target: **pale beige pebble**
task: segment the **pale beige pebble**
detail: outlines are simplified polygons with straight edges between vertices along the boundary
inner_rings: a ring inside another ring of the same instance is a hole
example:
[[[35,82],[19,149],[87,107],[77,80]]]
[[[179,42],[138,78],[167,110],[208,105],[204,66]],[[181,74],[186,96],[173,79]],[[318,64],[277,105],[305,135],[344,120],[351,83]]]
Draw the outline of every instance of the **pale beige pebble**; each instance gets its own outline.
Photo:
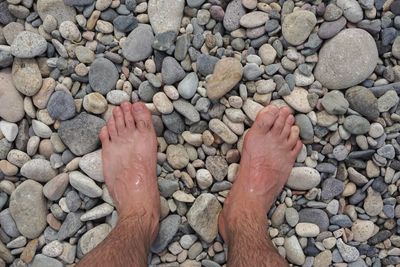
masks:
[[[15,149],[13,149],[8,152],[7,159],[10,163],[20,168],[27,162],[31,159],[29,155],[26,153],[22,151]]]
[[[136,17],[138,21],[138,22],[144,24],[148,24],[150,21],[149,16],[146,14],[140,14]]]
[[[112,0],[100,0],[96,1],[96,3],[95,8],[100,11],[103,11],[107,9],[112,4]]]
[[[166,94],[162,92],[157,92],[153,97],[153,102],[156,108],[160,113],[165,114],[170,114],[174,109],[172,102],[169,99]]]
[[[84,97],[83,102],[83,106],[85,110],[91,113],[96,114],[100,114],[104,113],[107,109],[107,101],[104,96],[99,93],[95,92],[89,94]]]
[[[259,48],[258,54],[261,58],[264,65],[266,65],[266,66],[274,63],[276,58],[277,54],[276,50],[268,43],[263,45]]]
[[[317,119],[317,125],[324,127],[328,127],[333,125],[334,124],[338,121],[338,116],[330,114],[326,111],[324,110],[316,113]]]
[[[83,63],[79,63],[75,68],[75,72],[77,75],[82,77],[87,75],[89,71],[89,70],[85,64]]]
[[[222,120],[225,125],[234,133],[239,136],[241,136],[243,133],[245,128],[244,123],[240,122],[239,123],[233,122],[226,116],[223,116],[223,120]]]
[[[347,197],[352,195],[356,192],[357,188],[357,187],[354,183],[350,182],[346,184],[344,190],[342,194],[343,197]]]
[[[230,91],[230,90],[234,88],[241,79],[243,74],[243,67],[239,60],[232,58],[224,58],[219,60],[215,66],[214,71],[211,77],[207,81],[206,88],[207,86],[207,94],[210,99],[214,100],[220,98]]]
[[[6,194],[11,195],[12,193],[15,189],[15,184],[8,180],[3,180],[1,181],[0,182],[0,190],[6,193]],[[1,160],[0,163],[1,165]],[[1,170],[1,166],[0,168]]]
[[[156,67],[155,63],[153,59],[147,59],[145,62],[145,68],[148,73],[156,73]]]
[[[50,140],[48,139],[44,139],[40,142],[39,147],[39,154],[44,156],[46,159],[50,159],[51,156],[54,152],[54,150]]]
[[[286,253],[287,259],[290,263],[292,263],[296,265],[300,265],[304,264],[305,260],[305,256],[299,241],[295,235],[292,236],[288,238],[285,238],[284,247],[286,249]]]
[[[202,135],[202,139],[204,144],[207,146],[211,146],[214,142],[215,140],[213,135],[209,130],[205,130]]]
[[[246,8],[251,10],[256,8],[257,6],[257,0],[242,0],[242,5]]]
[[[66,148],[58,134],[59,133],[52,133],[50,139],[51,142],[54,150],[55,152],[60,153],[64,152]]]
[[[256,93],[253,95],[253,100],[259,103],[264,106],[268,105],[270,103],[272,95],[271,93],[266,94],[262,94]]]
[[[95,29],[97,31],[105,34],[109,34],[113,32],[114,28],[113,29],[113,24],[109,22],[101,20],[98,20],[96,24]]]
[[[94,10],[96,11],[93,11],[87,22],[87,25],[86,26],[89,31],[93,30],[96,24],[98,19],[99,19],[101,12],[98,10]]]
[[[368,192],[367,197],[364,201],[364,203],[363,207],[366,213],[370,216],[377,216],[382,211],[383,207],[383,203],[381,195],[370,187],[369,189],[368,187]]]
[[[175,100],[179,99],[179,93],[178,91],[174,86],[170,85],[165,85],[163,89],[165,93],[171,100]]]
[[[54,91],[56,84],[55,80],[52,78],[46,78],[45,80],[44,78],[40,91],[32,97],[33,103],[37,108],[42,109],[46,108],[47,107],[47,103],[50,97]]]
[[[298,223],[295,228],[295,230],[298,236],[305,237],[316,237],[320,232],[318,225],[311,223]]]
[[[316,256],[314,260],[313,267],[327,267],[331,266],[332,260],[332,252],[329,250],[324,250],[324,251],[320,253]]]
[[[27,154],[30,156],[34,156],[36,153],[39,146],[40,140],[40,138],[36,136],[33,136],[29,138],[27,145]]]
[[[77,42],[81,40],[81,34],[76,24],[71,21],[64,21],[60,24],[59,29],[60,33],[63,38],[70,41],[75,42]]]
[[[209,126],[210,130],[220,137],[225,142],[229,144],[233,144],[237,142],[238,140],[238,138],[235,133],[232,132],[221,120],[217,119],[212,119],[211,121],[210,119]]]
[[[192,145],[197,147],[201,146],[203,142],[202,139],[202,134],[192,133],[189,131],[184,131],[182,134],[182,138],[188,143]]]
[[[42,85],[42,76],[39,69],[36,59],[26,59],[14,58],[12,69],[12,73],[13,83],[16,89],[23,94],[27,96],[32,96],[36,94],[40,89]]]
[[[197,185],[198,185],[200,189],[206,189],[211,186],[213,182],[213,178],[210,172],[206,169],[198,169],[196,173],[196,177]]]
[[[47,109],[37,110],[36,116],[37,120],[38,120],[48,126],[50,126],[55,123],[55,121],[49,114]]]
[[[295,88],[289,95],[285,96],[283,96],[284,101],[291,107],[295,110],[302,113],[307,113],[312,111],[313,109],[310,105],[308,101],[308,91],[304,89],[299,87],[295,87]]]
[[[18,172],[18,167],[12,164],[6,160],[0,160],[0,171],[5,174],[3,175],[9,176],[13,176],[17,174]]]
[[[269,19],[269,17],[267,13],[266,12],[258,11],[253,11],[244,15],[240,18],[240,24],[242,27],[249,28],[255,28],[264,25]]]
[[[364,242],[374,235],[374,230],[375,226],[373,222],[368,220],[356,220],[353,224],[351,228],[351,230],[353,234],[353,239],[358,242]]]
[[[256,118],[259,111],[261,111],[264,107],[264,106],[250,99],[246,99],[242,108],[246,115],[253,121],[255,121]]]
[[[325,248],[328,249],[332,249],[336,244],[336,238],[334,237],[327,237],[329,238],[325,238],[322,242]]]
[[[66,165],[65,170],[66,171],[74,171],[78,169],[79,167],[79,163],[81,159],[80,157],[77,157],[73,159]]]
[[[172,196],[175,200],[186,203],[192,203],[196,200],[195,199],[192,194],[188,194],[180,190],[179,190],[175,192],[174,192]]]

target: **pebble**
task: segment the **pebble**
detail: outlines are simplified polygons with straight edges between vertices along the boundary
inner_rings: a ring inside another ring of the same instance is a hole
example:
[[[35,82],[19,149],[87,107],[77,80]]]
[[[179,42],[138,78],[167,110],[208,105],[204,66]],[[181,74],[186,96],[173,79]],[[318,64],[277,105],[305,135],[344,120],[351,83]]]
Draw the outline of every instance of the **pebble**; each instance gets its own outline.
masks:
[[[182,80],[186,75],[185,72],[177,61],[172,57],[167,57],[163,60],[162,67],[162,72],[161,70],[162,78],[163,82],[168,85],[171,85]]]
[[[48,199],[54,201],[60,199],[63,194],[69,183],[69,178],[68,174],[64,173],[61,173],[50,180],[44,185],[43,189],[43,193],[46,197]]]
[[[196,73],[192,72],[193,73],[189,73],[179,84],[178,87],[178,91],[180,95],[181,96],[185,99],[191,99],[194,95],[196,93],[199,81]]]
[[[0,130],[1,132],[4,136],[7,141],[12,142],[14,141],[17,136],[18,132],[18,125],[14,123],[12,123],[5,121],[0,121]]]
[[[378,100],[370,90],[364,87],[360,86],[356,86],[351,88],[346,91],[346,98],[350,104],[350,108],[356,111],[368,119],[373,120],[379,117]]]
[[[213,241],[216,237],[218,233],[218,215],[222,208],[219,202],[215,196],[208,193],[204,193],[197,197],[194,203],[190,209],[187,214],[187,218],[190,225],[203,240],[209,243]]]
[[[255,28],[263,25],[267,22],[269,18],[267,13],[260,11],[254,11],[249,13],[248,13],[240,18],[240,22],[239,20],[241,26],[247,28]]]
[[[37,158],[39,159],[33,159],[25,163],[22,167],[20,171],[23,176],[34,180],[38,182],[47,182],[49,181],[57,175],[57,171],[52,168],[50,162],[44,159],[43,159]]]
[[[44,230],[47,224],[46,222],[47,210],[45,199],[42,192],[43,188],[38,182],[31,180],[26,180],[17,187],[10,196],[10,202],[9,207],[11,215],[15,221],[15,222],[20,233],[24,236],[30,239],[37,238]]]
[[[75,155],[80,156],[91,152],[97,149],[99,144],[99,140],[98,135],[102,127],[105,126],[105,121],[99,118],[89,114],[85,113],[80,113],[79,115],[70,120],[61,122],[60,129],[59,127],[58,133],[60,137],[63,142]]]
[[[321,103],[324,108],[329,114],[336,115],[344,115],[347,111],[349,107],[349,103],[348,101],[340,91],[335,90],[330,92],[329,92],[321,99]]]
[[[317,170],[307,167],[294,167],[292,170],[287,182],[286,181],[286,186],[292,189],[297,190],[307,190],[311,189],[315,187],[319,184],[321,180],[321,176]]]
[[[286,251],[286,256],[288,261],[293,264],[300,265],[304,264],[305,260],[305,256],[300,244],[297,238],[293,234],[293,236],[286,238],[285,237],[284,247]]]
[[[189,162],[189,156],[186,150],[183,146],[179,144],[180,145],[169,145],[166,152],[167,160],[170,165],[175,169],[181,169],[186,167]]]
[[[21,235],[13,218],[12,217],[9,209],[4,209],[4,210],[0,212],[0,222],[2,226],[2,230],[9,236],[13,238],[16,238]],[[9,244],[7,244],[7,247],[10,248]]]
[[[48,102],[47,107],[48,112],[50,116],[54,119],[62,120],[66,120],[70,119],[75,116],[76,112],[76,110],[74,100],[70,93],[63,91],[55,91],[51,96]]]
[[[151,28],[149,25],[141,24],[132,31],[128,36],[122,48],[122,53],[125,58],[130,61],[135,62],[143,60],[149,57],[153,53],[152,45],[154,41],[154,36]],[[159,2],[164,2],[162,1],[156,1]]]
[[[181,217],[178,215],[173,215],[175,214],[171,215],[170,215],[161,221],[160,224],[158,236],[151,246],[151,251],[154,253],[159,253],[163,251],[168,245],[178,231],[179,227],[181,223]]]
[[[165,114],[169,114],[173,112],[174,108],[172,103],[166,94],[162,92],[157,92],[159,93],[154,94],[153,98],[153,102],[156,108],[160,113]]]
[[[368,192],[366,199],[364,201],[364,206],[363,206],[366,213],[370,216],[377,216],[383,209],[383,204],[382,199],[380,193],[379,193],[375,191],[371,188],[370,189],[369,187]]]
[[[21,58],[33,58],[37,56],[42,55],[47,49],[47,43],[45,39],[40,35],[36,33],[28,31],[21,31],[15,38],[11,46],[11,54],[16,57]]]
[[[63,0],[38,0],[37,3],[37,11],[43,22],[48,14],[49,15],[50,15],[57,19],[59,26],[62,22],[66,21],[70,21],[75,22],[76,11],[73,7],[65,5]]]
[[[225,14],[223,18],[223,25],[226,30],[231,32],[238,29],[240,26],[240,20],[246,13],[246,11],[241,2],[241,0],[234,0],[229,2],[225,11]]]
[[[36,94],[40,89],[42,85],[42,77],[37,63],[35,59],[15,59],[13,63],[12,69],[12,73],[13,83],[15,87],[18,91],[24,95],[28,96],[32,96]]]
[[[313,223],[318,225],[320,229],[321,233],[327,230],[329,225],[329,219],[325,211],[324,211],[320,209],[308,208],[304,208],[306,209],[301,209],[299,212],[299,222],[306,223]]]
[[[23,106],[23,99],[19,93],[16,89],[12,81],[11,71],[8,69],[0,71],[0,84],[3,84],[0,88],[0,117],[11,123],[18,122],[23,118],[25,114]]]
[[[314,28],[317,22],[315,15],[311,12],[306,10],[298,10],[290,14],[285,17],[282,24],[282,32],[283,36],[288,43],[292,45],[299,45],[303,43],[307,39]]]
[[[330,89],[344,89],[358,84],[370,76],[378,62],[378,52],[375,42],[370,34],[364,30],[360,29],[345,29],[331,39],[325,44],[322,47],[319,54],[319,59],[314,72],[315,77],[321,84]],[[329,55],[336,54],[335,60]]]
[[[83,99],[83,106],[86,111],[90,113],[97,114],[101,114],[107,111],[108,105],[106,98],[101,94],[96,92],[86,95]],[[112,92],[111,90],[109,93]]]
[[[295,88],[290,94],[283,97],[287,104],[291,107],[297,111],[303,113],[307,113],[313,110],[308,101],[308,94],[307,90],[304,89],[299,87],[295,87]]]
[[[375,227],[374,223],[370,221],[364,220],[356,220],[353,224],[351,228],[351,230],[353,234],[353,239],[358,242],[364,242],[366,241],[373,236]]]
[[[228,144],[233,144],[237,142],[238,140],[238,138],[235,133],[232,132],[229,128],[229,127],[224,124],[221,120],[217,119],[212,119],[211,121],[210,119],[209,126],[210,130],[220,137],[222,140]]]
[[[148,4],[148,15],[150,20],[151,26],[155,34],[158,34],[166,32],[171,31],[178,33],[180,26],[183,14],[185,4],[185,0],[178,0],[173,2],[165,0],[150,0]]]
[[[82,157],[79,162],[79,168],[87,175],[92,179],[98,182],[104,182],[103,170],[102,157],[102,152],[101,150],[97,150],[95,151],[87,154]]]
[[[103,95],[105,95],[112,90],[115,86],[119,76],[118,71],[114,64],[109,60],[105,58],[98,58],[90,65],[89,76],[89,81],[90,85],[95,92],[99,92]]]
[[[105,217],[109,215],[113,212],[114,208],[114,207],[107,203],[103,203],[93,208],[85,213],[80,217],[81,221],[87,221],[96,220]]]
[[[72,42],[79,42],[81,39],[81,34],[79,30],[75,24],[71,21],[63,21],[59,26],[59,31],[60,33],[63,38]],[[76,53],[79,54],[79,52]]]
[[[357,1],[355,0],[347,0],[349,1],[343,0],[338,0],[336,4],[339,7],[343,10],[343,14],[345,18],[349,21],[353,23],[357,23],[361,21],[363,18],[363,11],[361,7]]]
[[[95,198],[100,197],[102,194],[102,189],[91,179],[87,176],[78,171],[74,171],[69,173],[69,181],[72,186],[77,190],[83,194],[89,196],[87,197]]]
[[[217,62],[215,66],[214,71],[210,79],[207,80],[207,95],[210,99],[214,100],[220,98],[234,88],[241,79],[243,74],[243,68],[240,62],[233,58],[224,58]]]
[[[34,132],[36,135],[37,136],[41,138],[50,138],[52,131],[49,126],[48,126],[42,122],[37,120],[32,120],[32,128]]]
[[[104,224],[100,224],[86,232],[79,240],[78,245],[79,250],[84,254],[84,255],[88,253],[104,240],[110,232],[112,230],[110,225],[103,223]]]
[[[34,267],[62,267],[63,265],[61,262],[53,258],[46,256],[42,254],[37,254],[34,258],[32,263],[31,266]]]
[[[360,116],[355,115],[351,115],[347,117],[346,118],[343,125],[346,130],[352,134],[359,135],[364,134],[368,132],[370,127],[370,124],[368,120]]]
[[[333,178],[329,178],[325,180],[324,180],[322,184],[321,198],[324,200],[327,200],[332,199],[342,194],[345,186],[343,182],[337,179]]]
[[[340,237],[337,241],[337,247],[339,251],[341,256],[345,262],[353,262],[357,260],[359,256],[360,255],[358,249],[349,245],[345,244],[341,238]]]

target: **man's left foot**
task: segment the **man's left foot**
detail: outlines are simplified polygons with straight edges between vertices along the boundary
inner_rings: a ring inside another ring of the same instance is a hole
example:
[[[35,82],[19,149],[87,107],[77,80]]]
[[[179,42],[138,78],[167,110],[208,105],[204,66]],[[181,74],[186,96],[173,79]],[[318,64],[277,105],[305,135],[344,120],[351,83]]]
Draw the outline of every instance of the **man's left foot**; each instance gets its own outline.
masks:
[[[119,107],[115,107],[113,111],[113,116],[108,120],[107,125],[101,131],[99,136],[102,143],[102,148],[103,170],[106,184],[114,201],[119,214],[120,221],[134,217],[140,218],[143,228],[144,234],[149,237],[150,244],[156,238],[158,231],[160,208],[160,200],[156,176],[156,164],[157,144],[155,131],[152,122],[151,113],[143,103],[139,103],[131,104],[126,102]]]

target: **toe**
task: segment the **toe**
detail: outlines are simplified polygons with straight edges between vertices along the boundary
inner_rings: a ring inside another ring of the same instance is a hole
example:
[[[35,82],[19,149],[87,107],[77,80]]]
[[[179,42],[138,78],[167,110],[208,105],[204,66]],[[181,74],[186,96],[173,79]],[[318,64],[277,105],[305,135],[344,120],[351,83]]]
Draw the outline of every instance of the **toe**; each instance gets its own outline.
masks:
[[[287,118],[282,131],[281,134],[281,138],[282,136],[283,140],[287,140],[290,134],[292,126],[293,126],[295,120],[293,115],[291,114],[289,114],[289,116]]]
[[[133,115],[135,122],[136,128],[140,130],[141,131],[146,131],[151,129],[152,125],[152,119],[150,111],[147,108],[143,103],[139,102],[132,104],[132,107]]]
[[[116,127],[116,125],[115,121],[114,116],[111,116],[107,122],[107,127],[109,134],[109,135],[111,138],[111,140],[116,138],[118,135]]]
[[[297,157],[301,150],[303,145],[300,139],[298,139],[292,151],[291,152],[291,156],[295,159]]]
[[[290,132],[289,136],[287,140],[289,148],[292,149],[296,144],[299,139],[299,131],[300,133],[299,127],[295,125],[296,126],[292,126]]]
[[[125,128],[124,116],[122,111],[120,107],[115,107],[113,110],[113,115],[115,122],[116,127],[118,134],[122,134],[126,127]]]
[[[104,126],[101,130],[99,134],[99,137],[102,144],[102,146],[107,146],[110,141],[110,138],[108,130],[106,126]]]
[[[273,105],[269,105],[260,111],[258,114],[254,124],[256,129],[260,130],[264,133],[268,132],[271,128],[275,121],[279,113],[279,108]]]
[[[132,106],[129,102],[125,102],[121,104],[121,106],[123,113],[125,121],[125,124],[128,129],[132,129],[135,128],[135,122],[132,113]]]
[[[284,107],[279,110],[279,114],[273,125],[271,130],[274,134],[279,135],[280,135],[284,127],[288,116],[289,116],[290,112],[288,108],[286,107]]]

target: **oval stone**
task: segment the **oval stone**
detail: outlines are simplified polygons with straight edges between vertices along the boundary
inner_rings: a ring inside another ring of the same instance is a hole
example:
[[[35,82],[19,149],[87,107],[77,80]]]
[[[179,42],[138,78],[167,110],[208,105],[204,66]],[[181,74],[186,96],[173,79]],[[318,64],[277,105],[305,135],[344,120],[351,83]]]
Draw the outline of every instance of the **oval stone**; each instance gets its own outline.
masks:
[[[308,167],[294,167],[292,170],[290,175],[286,184],[289,188],[296,190],[307,190],[311,189],[315,187],[320,183],[321,179],[320,173],[316,170],[312,168]]]

